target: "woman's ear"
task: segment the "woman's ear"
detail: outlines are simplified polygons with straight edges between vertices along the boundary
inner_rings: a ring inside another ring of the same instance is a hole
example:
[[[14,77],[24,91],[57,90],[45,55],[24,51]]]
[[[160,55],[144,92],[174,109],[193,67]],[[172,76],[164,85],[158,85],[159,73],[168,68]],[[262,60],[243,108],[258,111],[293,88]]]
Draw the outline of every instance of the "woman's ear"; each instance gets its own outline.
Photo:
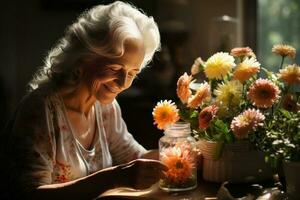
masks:
[[[82,67],[77,67],[79,68],[74,69],[73,74],[74,78],[77,79],[81,79],[83,77],[84,73],[84,71]]]

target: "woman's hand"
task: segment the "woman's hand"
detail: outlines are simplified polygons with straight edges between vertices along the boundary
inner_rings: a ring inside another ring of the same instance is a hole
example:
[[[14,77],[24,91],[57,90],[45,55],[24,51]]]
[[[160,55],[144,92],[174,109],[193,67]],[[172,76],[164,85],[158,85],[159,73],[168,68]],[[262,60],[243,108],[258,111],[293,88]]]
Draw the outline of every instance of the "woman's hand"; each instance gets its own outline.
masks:
[[[153,150],[149,150],[141,157],[144,159],[150,159],[159,160],[159,151],[156,149],[151,149]]]
[[[167,171],[167,167],[160,162],[161,161],[146,159],[138,159],[122,165],[121,164],[119,170],[120,168],[119,178],[121,185],[127,187],[131,187],[137,189],[144,189],[149,187],[158,181],[163,175],[163,171]]]

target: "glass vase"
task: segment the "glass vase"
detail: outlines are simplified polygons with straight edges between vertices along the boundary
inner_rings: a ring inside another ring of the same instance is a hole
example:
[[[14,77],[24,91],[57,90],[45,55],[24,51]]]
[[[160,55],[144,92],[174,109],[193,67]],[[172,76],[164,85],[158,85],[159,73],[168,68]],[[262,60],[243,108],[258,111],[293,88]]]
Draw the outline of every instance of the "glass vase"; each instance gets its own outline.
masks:
[[[162,190],[169,191],[184,191],[193,189],[197,187],[197,176],[196,155],[194,151],[195,143],[195,139],[191,135],[190,123],[177,123],[165,130],[165,134],[159,141],[159,157],[161,162],[169,168],[165,173],[163,178],[161,178],[159,182],[159,186]]]

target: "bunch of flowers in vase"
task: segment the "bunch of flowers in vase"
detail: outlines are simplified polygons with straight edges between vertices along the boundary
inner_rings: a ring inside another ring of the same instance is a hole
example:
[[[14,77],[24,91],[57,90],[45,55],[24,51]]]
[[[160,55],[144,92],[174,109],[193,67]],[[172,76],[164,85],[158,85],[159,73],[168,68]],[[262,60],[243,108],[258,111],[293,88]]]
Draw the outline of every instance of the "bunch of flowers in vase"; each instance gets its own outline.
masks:
[[[233,48],[230,53],[226,52],[217,52],[205,61],[198,57],[191,68],[191,74],[185,73],[178,79],[177,86],[177,92],[180,102],[176,104],[171,101],[162,101],[157,104],[153,111],[154,123],[160,129],[164,129],[178,121],[184,121],[190,123],[193,135],[197,139],[195,140],[212,142],[202,145],[202,149],[204,156],[209,148],[214,150],[210,154],[211,160],[216,160],[220,159],[225,150],[227,145],[239,143],[242,148],[237,148],[237,151],[242,151],[249,141],[256,145],[262,150],[266,151],[268,144],[263,144],[262,142],[266,136],[267,127],[277,124],[272,117],[278,113],[287,113],[292,112],[296,113],[299,109],[299,93],[295,92],[300,80],[300,68],[297,64],[292,64],[284,66],[284,61],[286,57],[295,58],[296,50],[292,46],[286,45],[274,45],[272,52],[282,57],[278,73],[270,71],[261,66],[254,53],[249,47]],[[209,147],[211,143],[215,144],[213,148]],[[254,177],[260,174],[253,174]],[[225,175],[221,180],[226,179]],[[218,163],[221,165],[225,163]]]

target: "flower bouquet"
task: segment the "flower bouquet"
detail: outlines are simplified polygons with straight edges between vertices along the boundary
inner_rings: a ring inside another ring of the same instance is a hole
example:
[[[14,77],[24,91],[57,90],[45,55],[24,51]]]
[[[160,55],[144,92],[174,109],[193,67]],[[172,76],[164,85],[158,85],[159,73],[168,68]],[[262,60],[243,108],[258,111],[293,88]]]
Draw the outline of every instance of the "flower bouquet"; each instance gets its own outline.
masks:
[[[178,80],[177,85],[177,94],[181,103],[176,104],[171,101],[162,101],[157,104],[153,111],[154,123],[160,129],[164,129],[178,121],[184,121],[190,123],[193,135],[197,139],[204,158],[203,163],[203,179],[219,182],[226,180],[230,180],[238,182],[251,181],[265,178],[270,176],[270,173],[264,177],[262,171],[268,171],[263,159],[264,155],[261,151],[259,155],[253,151],[248,152],[255,145],[264,151],[268,152],[269,144],[264,142],[268,136],[267,128],[278,123],[272,118],[281,112],[283,116],[291,112],[296,113],[299,109],[298,105],[299,93],[296,93],[296,88],[300,81],[300,67],[295,64],[282,67],[286,57],[294,58],[296,53],[295,49],[288,45],[275,45],[271,51],[282,57],[279,73],[272,72],[261,66],[252,50],[249,47],[237,48],[232,49],[230,53],[224,52],[219,52],[213,55],[205,62],[201,58],[197,58],[191,68],[191,74],[184,73]],[[200,78],[199,74],[204,74],[206,78]],[[215,172],[213,166],[217,166]],[[242,163],[246,166],[241,168]],[[234,170],[240,167],[239,171]],[[285,126],[284,130],[288,131]]]

